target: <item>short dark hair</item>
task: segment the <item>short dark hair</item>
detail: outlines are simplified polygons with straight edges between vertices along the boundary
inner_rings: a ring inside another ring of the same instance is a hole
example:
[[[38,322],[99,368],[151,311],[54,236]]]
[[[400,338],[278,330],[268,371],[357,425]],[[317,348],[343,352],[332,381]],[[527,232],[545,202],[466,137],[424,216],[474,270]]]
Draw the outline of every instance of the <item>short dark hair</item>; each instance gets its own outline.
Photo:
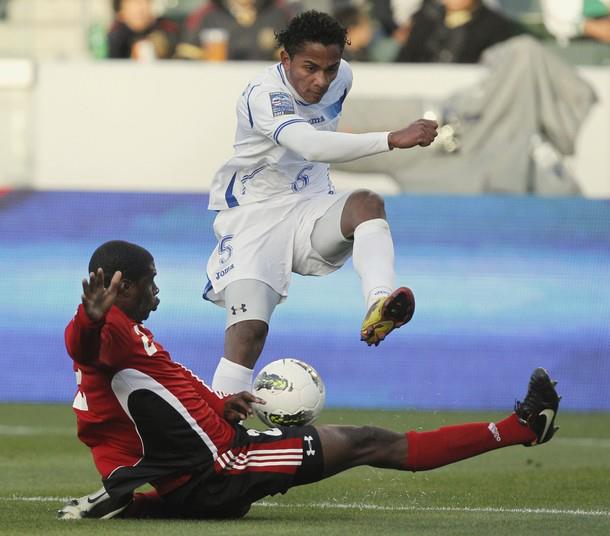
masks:
[[[284,48],[291,58],[302,50],[306,42],[320,43],[326,46],[331,45],[337,45],[342,52],[348,43],[347,36],[347,29],[334,18],[327,14],[313,10],[309,10],[293,18],[284,30],[276,34],[276,39],[279,45]]]
[[[123,1],[124,0],[112,0],[112,4],[113,10],[115,13],[118,13],[122,7]]]
[[[98,268],[102,268],[104,272],[104,285],[108,286],[113,275],[117,271],[121,271],[124,278],[134,282],[139,280],[149,272],[151,263],[155,261],[152,256],[145,248],[129,242],[118,240],[105,242],[94,251],[89,263],[89,273],[96,272]]]

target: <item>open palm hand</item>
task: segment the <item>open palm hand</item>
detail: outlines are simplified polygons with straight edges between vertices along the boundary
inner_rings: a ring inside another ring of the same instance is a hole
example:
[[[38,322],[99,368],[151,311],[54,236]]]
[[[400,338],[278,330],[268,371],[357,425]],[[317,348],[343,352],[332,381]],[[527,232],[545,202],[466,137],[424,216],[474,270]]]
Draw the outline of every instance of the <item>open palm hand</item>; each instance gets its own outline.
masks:
[[[88,280],[83,278],[82,285],[83,289],[82,300],[83,305],[87,314],[92,321],[96,322],[102,319],[114,303],[117,295],[122,275],[120,271],[115,272],[108,287],[104,288],[104,273],[102,268],[98,268],[97,272],[90,272]]]

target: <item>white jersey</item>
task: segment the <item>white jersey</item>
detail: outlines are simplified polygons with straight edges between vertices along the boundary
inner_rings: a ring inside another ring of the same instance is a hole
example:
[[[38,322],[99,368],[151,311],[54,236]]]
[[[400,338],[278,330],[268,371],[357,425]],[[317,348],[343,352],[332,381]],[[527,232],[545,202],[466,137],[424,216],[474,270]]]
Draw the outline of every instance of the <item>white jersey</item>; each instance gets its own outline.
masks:
[[[342,60],[336,77],[319,103],[313,104],[305,103],[288,81],[281,63],[269,67],[246,87],[237,104],[237,127],[234,146],[234,156],[215,174],[210,193],[209,210],[220,210],[262,201],[278,195],[297,194],[325,194],[334,193],[334,187],[330,179],[328,163],[309,161],[296,152],[281,145],[278,137],[285,128],[297,123],[308,123],[318,130],[336,132],[343,103],[352,86],[352,72],[348,63]]]

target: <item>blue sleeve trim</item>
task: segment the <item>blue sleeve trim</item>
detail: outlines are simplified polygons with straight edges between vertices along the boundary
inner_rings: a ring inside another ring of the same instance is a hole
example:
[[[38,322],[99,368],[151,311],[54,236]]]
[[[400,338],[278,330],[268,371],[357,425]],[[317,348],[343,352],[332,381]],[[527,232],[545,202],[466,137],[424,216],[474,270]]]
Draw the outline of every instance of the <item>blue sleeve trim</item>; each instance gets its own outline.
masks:
[[[236,171],[232,177],[230,182],[225,192],[225,199],[229,208],[232,208],[239,205],[237,200],[233,193],[233,189],[237,173]]]
[[[296,123],[307,123],[307,121],[303,119],[293,119],[283,123],[277,127],[273,134],[273,138],[276,144],[280,145],[279,140],[278,142],[278,137],[281,131],[287,126]]]
[[[253,119],[249,101],[250,96],[253,90],[261,84],[258,84],[251,87],[246,98],[246,101],[248,112],[250,126],[253,127]]]

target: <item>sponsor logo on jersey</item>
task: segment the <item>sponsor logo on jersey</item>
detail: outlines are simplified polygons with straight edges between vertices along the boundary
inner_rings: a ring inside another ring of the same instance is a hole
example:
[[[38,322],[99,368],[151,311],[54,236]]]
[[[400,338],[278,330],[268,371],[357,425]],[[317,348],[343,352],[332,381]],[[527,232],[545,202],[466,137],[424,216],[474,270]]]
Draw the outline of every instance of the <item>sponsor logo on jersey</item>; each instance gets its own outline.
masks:
[[[292,97],[288,93],[278,92],[271,92],[269,95],[271,103],[272,112],[274,117],[291,114],[295,114],[294,103]]]
[[[216,272],[216,280],[218,280],[224,276],[234,268],[234,264],[232,264],[227,267],[221,270]]]
[[[312,125],[321,123],[326,121],[325,117],[322,114],[321,116],[314,118],[308,120],[309,124],[313,124]]]

